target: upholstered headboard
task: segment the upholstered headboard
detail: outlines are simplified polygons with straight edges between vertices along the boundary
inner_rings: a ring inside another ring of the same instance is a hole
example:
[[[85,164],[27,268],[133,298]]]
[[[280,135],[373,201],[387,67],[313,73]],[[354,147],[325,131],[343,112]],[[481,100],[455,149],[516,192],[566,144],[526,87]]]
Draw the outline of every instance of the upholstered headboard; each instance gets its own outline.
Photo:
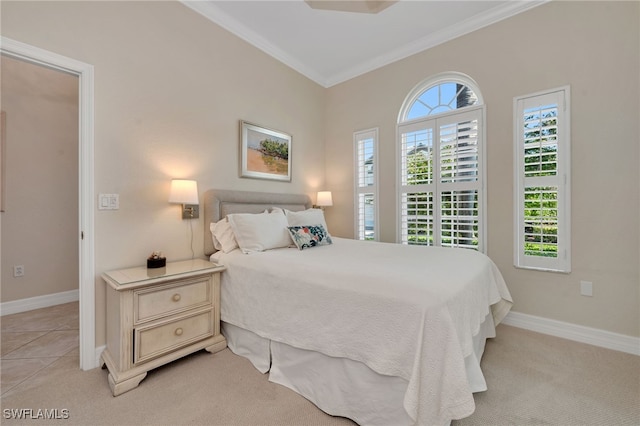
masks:
[[[210,228],[210,224],[219,220],[229,214],[236,213],[261,213],[265,210],[275,206],[294,211],[301,211],[312,207],[312,203],[310,197],[305,194],[291,194],[225,190],[210,189],[204,193],[204,251],[206,256],[210,256],[215,250],[212,239]]]

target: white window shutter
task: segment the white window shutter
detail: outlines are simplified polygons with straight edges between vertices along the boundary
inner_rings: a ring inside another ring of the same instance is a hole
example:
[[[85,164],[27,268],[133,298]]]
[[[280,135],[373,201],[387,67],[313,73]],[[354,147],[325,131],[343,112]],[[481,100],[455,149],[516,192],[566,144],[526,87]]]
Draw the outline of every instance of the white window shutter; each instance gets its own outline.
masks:
[[[378,128],[353,133],[354,134],[355,180],[355,238],[361,240],[378,240],[379,238],[377,215],[378,193],[378,174],[377,170],[378,156],[377,152],[378,138]]]
[[[514,233],[515,237],[514,264],[518,267],[563,272],[571,272],[570,253],[570,141],[569,86],[550,91],[514,98],[515,136],[515,186],[515,226]]]

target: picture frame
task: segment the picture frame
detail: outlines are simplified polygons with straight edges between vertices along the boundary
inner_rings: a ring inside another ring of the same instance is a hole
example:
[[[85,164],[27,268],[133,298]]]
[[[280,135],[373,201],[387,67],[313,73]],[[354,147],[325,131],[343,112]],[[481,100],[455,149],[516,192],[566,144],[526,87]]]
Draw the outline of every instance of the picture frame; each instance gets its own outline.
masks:
[[[240,121],[240,162],[240,177],[285,181],[290,182],[291,178],[292,161],[291,152],[292,136],[288,134],[244,121]]]

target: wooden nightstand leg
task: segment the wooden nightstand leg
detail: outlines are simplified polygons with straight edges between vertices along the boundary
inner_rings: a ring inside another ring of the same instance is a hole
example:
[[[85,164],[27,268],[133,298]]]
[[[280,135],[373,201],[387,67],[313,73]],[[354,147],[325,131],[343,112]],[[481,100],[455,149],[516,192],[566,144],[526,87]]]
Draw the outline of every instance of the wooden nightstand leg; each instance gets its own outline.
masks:
[[[142,380],[146,377],[147,373],[145,372],[129,379],[124,380],[118,383],[116,383],[111,373],[109,373],[108,378],[109,385],[111,389],[112,393],[114,397],[133,389],[137,387]]]
[[[205,348],[205,350],[211,353],[215,353],[221,351],[227,347],[227,343],[225,338],[223,336],[219,335],[222,339],[221,341],[217,342],[212,345]]]

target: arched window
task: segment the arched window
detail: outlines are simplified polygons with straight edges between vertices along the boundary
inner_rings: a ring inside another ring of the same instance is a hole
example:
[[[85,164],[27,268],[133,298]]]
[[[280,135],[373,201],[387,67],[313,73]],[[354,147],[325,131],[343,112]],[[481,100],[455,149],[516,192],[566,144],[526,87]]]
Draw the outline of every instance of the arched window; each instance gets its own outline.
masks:
[[[418,84],[407,96],[402,106],[398,119],[399,124],[405,122],[429,116],[452,111],[471,106],[482,105],[484,104],[479,90],[475,82],[469,77],[460,73],[450,72],[434,76]]]
[[[398,117],[399,189],[399,239],[401,243],[470,248],[484,251],[485,205],[484,168],[484,107],[481,94],[475,82],[469,77],[459,73],[445,73],[428,79],[419,84],[409,93],[403,104]]]

